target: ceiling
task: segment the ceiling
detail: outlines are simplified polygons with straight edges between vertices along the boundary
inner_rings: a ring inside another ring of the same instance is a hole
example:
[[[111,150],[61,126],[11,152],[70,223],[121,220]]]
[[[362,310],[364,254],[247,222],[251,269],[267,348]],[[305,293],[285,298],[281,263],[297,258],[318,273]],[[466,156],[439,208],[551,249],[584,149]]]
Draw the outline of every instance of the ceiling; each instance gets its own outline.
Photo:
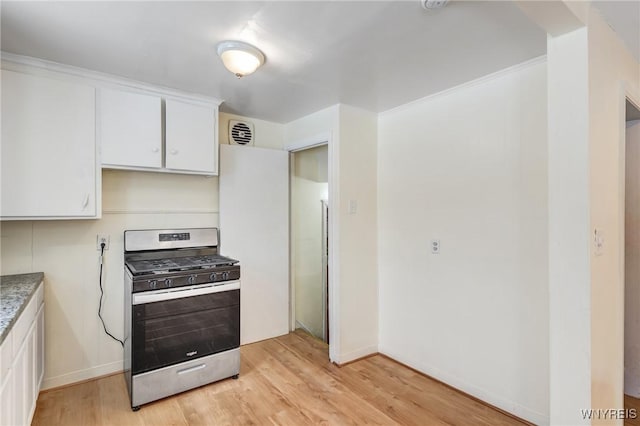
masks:
[[[1,12],[1,50],[117,75],[150,83],[224,99],[221,110],[250,117],[284,123],[339,102],[380,112],[544,54],[546,50],[546,34],[530,21],[514,3],[506,1],[453,1],[444,9],[428,11],[422,8],[420,1],[359,1],[183,2],[19,2],[3,0]],[[268,62],[254,74],[238,80],[225,70],[215,52],[216,43],[225,39],[238,39],[251,42],[264,51]]]
[[[601,0],[593,2],[594,7],[599,10],[602,16],[623,41],[627,48],[633,55],[638,62],[640,62],[640,0],[625,0],[621,1],[613,0]]]

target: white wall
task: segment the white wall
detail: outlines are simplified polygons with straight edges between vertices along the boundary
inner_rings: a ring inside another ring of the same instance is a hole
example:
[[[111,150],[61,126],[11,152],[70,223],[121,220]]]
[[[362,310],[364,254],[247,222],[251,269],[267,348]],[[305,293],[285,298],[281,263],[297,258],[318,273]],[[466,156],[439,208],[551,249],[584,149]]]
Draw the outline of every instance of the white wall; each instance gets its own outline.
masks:
[[[378,136],[379,328],[379,351],[514,414],[537,423],[546,423],[548,415],[548,336],[547,239],[546,62],[539,60],[398,108],[380,115]],[[430,239],[440,239],[441,254],[430,254]]]
[[[640,397],[640,121],[627,123],[626,134],[626,174],[625,197],[625,286],[624,371],[624,393],[636,397]]]
[[[549,215],[549,280],[550,344],[549,349],[550,369],[550,423],[555,424],[589,424],[589,420],[582,417],[579,410],[591,407],[591,340],[590,307],[591,303],[589,246],[591,239],[589,213],[588,122],[588,57],[587,32],[585,27],[568,33],[548,38],[547,58],[548,62],[548,160]]]
[[[117,336],[123,335],[123,232],[127,229],[203,227],[219,226],[218,178],[170,174],[105,170],[103,174],[103,218],[98,220],[22,221],[0,221],[0,275],[41,271],[45,273],[46,333],[46,362],[44,387],[49,388],[122,370],[122,350],[119,344],[105,335],[97,317],[99,295],[98,282],[98,253],[96,249],[96,237],[97,233],[110,235],[110,248],[105,257],[104,276],[105,295],[103,312],[108,328]],[[241,117],[256,123],[256,145],[273,148],[282,147],[283,125]],[[227,130],[220,127],[221,140]]]
[[[329,232],[330,244],[329,275],[330,359],[341,364],[377,351],[378,317],[377,271],[373,265],[377,265],[377,214],[376,210],[377,198],[377,114],[345,105],[336,105],[287,124],[285,128],[285,147],[306,140],[316,140],[318,135],[328,136],[329,176]],[[350,199],[358,203],[357,213],[349,214],[348,208]]]
[[[309,139],[321,135],[326,135],[335,132],[337,137],[338,105],[334,105],[301,118],[286,124],[284,132],[285,134],[285,148],[295,143]]]
[[[234,145],[220,145],[220,228],[222,253],[241,261],[241,330],[240,343],[247,344],[289,333],[289,319],[290,266],[288,262],[290,248],[289,189],[289,155],[286,151]]]
[[[549,93],[549,181],[550,277],[551,381],[550,386],[551,422],[561,424],[591,424],[592,420],[583,418],[580,409],[623,409],[624,307],[624,205],[623,201],[624,173],[624,124],[625,94],[640,103],[640,66],[611,28],[589,2],[523,2],[524,8],[540,9],[529,15],[548,31]],[[600,419],[593,422],[622,424],[622,419]],[[601,238],[601,249],[596,250],[594,234],[597,229]]]
[[[377,198],[377,165],[378,115],[373,113],[346,105],[339,105],[338,173],[339,193],[330,206],[338,216],[340,235],[338,245],[340,263],[339,267],[340,283],[339,303],[340,333],[340,356],[336,362],[344,363],[378,351],[378,272],[374,265],[378,265]],[[354,201],[357,205],[357,211],[350,213],[348,205]],[[330,230],[332,222],[330,218]]]
[[[328,158],[328,150],[326,145],[294,153],[291,170],[291,237],[292,283],[295,289],[295,319],[297,324],[319,338],[323,338],[323,312],[324,308],[323,297],[322,228],[322,207],[321,200],[328,200],[327,166]]]
[[[592,7],[590,11],[588,27],[589,63],[588,67],[589,83],[589,154],[590,230],[601,229],[605,239],[602,254],[598,255],[591,243],[591,367],[592,407],[597,408],[623,408],[624,366],[624,218],[624,138],[625,96],[623,88],[633,95],[636,102],[640,102],[640,66],[611,28]]]

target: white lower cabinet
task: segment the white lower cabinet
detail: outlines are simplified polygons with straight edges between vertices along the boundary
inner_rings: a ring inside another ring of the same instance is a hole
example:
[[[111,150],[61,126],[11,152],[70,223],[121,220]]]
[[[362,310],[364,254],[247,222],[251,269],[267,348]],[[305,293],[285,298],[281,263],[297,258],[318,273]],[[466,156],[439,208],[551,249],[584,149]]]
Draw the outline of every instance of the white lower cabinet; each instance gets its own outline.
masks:
[[[44,352],[45,339],[44,336],[44,303],[42,303],[36,318],[36,331],[33,336],[36,340],[35,347],[35,364],[34,368],[35,372],[35,387],[36,399],[42,384],[44,373],[44,361],[45,363]]]
[[[29,326],[26,335],[10,332],[2,344],[3,349],[7,346],[14,348],[13,355],[9,368],[2,368],[3,372],[0,394],[0,426],[29,425],[34,415],[37,399],[42,382],[44,370],[44,306],[41,295],[43,284],[40,287],[16,322],[16,326],[20,322],[28,321]],[[25,313],[28,317],[24,317]]]
[[[3,381],[0,391],[0,425],[12,425],[16,422],[13,421],[14,417],[15,404],[14,401],[13,376],[11,369],[8,369],[6,376],[1,377]]]

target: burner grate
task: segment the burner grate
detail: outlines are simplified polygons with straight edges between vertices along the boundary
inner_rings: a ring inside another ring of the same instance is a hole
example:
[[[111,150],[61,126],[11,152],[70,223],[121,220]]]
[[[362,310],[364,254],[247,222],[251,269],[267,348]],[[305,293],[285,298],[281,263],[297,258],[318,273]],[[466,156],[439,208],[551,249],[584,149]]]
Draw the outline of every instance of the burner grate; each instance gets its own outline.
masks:
[[[219,255],[204,255],[202,256],[174,257],[159,259],[135,260],[126,262],[126,264],[134,275],[146,273],[157,273],[198,269],[209,268],[236,264],[239,261]]]

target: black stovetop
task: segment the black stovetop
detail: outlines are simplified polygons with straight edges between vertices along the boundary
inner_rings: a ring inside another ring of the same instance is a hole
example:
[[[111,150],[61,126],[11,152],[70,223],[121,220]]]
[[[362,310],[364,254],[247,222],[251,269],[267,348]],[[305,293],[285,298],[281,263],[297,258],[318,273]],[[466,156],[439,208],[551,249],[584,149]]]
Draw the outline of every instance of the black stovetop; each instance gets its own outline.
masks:
[[[171,252],[165,253],[166,257],[149,256],[150,258],[143,256],[136,256],[129,259],[125,259],[125,263],[133,275],[137,275],[155,273],[162,273],[178,271],[188,271],[200,269],[208,269],[223,266],[230,266],[238,263],[238,261],[218,254],[203,254],[191,256],[182,256],[180,252],[175,252]]]

